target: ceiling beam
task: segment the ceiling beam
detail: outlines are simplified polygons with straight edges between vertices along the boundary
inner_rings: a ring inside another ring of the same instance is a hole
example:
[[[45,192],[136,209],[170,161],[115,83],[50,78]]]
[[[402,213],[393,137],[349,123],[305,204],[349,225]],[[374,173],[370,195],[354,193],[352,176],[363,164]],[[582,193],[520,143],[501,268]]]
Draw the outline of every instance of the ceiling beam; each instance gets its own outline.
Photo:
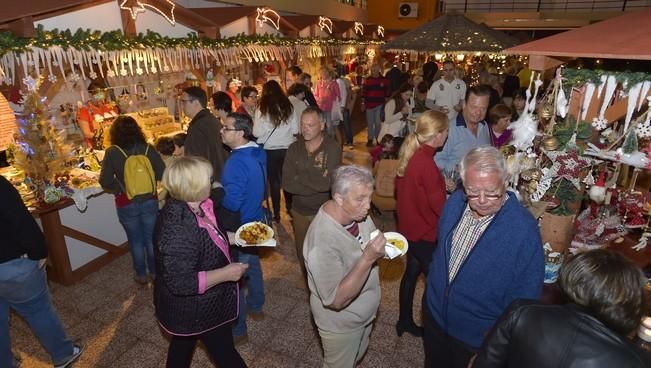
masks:
[[[0,14],[0,23],[7,23],[27,16],[31,16],[38,20],[47,17],[84,8],[89,6],[93,6],[115,0],[58,0],[54,1],[50,0],[31,0],[27,1],[12,1],[10,6],[5,6]]]

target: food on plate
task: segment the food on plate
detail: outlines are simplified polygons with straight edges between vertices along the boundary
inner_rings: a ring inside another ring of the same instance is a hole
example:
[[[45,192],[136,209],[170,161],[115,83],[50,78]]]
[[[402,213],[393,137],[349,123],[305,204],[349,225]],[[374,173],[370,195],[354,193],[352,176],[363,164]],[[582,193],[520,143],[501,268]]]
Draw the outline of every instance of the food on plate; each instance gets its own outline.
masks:
[[[387,242],[398,249],[402,252],[404,253],[404,243],[402,240],[398,239],[388,239]]]
[[[246,244],[258,244],[266,242],[270,238],[271,234],[268,228],[264,223],[257,222],[250,225],[246,226],[240,231],[239,236]]]

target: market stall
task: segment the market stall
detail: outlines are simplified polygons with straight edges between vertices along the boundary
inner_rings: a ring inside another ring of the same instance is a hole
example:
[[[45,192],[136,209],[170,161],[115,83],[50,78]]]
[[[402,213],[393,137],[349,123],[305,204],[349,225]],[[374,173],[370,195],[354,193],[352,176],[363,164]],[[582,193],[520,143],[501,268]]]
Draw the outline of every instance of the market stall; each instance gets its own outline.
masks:
[[[516,178],[513,185],[537,212],[540,219],[542,238],[548,245],[548,282],[554,282],[555,273],[564,255],[591,248],[608,247],[624,254],[643,267],[651,265],[651,251],[648,246],[650,216],[648,174],[651,167],[649,156],[651,137],[650,93],[651,76],[642,65],[640,70],[623,70],[635,66],[626,62],[609,62],[608,65],[619,65],[620,69],[602,69],[603,58],[630,60],[651,60],[651,49],[645,40],[650,35],[646,24],[651,16],[651,8],[507,49],[505,53],[530,56],[530,68],[537,70],[552,69],[568,62],[570,66],[557,68],[553,80],[543,92],[541,81],[532,79],[532,85],[541,91],[539,100],[533,92],[528,106],[532,114],[526,114],[512,125],[516,148],[510,162],[512,171]],[[539,128],[545,133],[538,139],[542,148],[536,148],[535,135],[527,134]],[[591,68],[586,68],[584,60],[590,60]]]
[[[109,145],[107,132],[118,113],[132,115],[142,128],[149,142],[153,143],[158,137],[182,131],[184,122],[178,99],[181,89],[190,85],[201,85],[210,92],[225,89],[226,79],[235,79],[244,84],[255,84],[257,78],[280,78],[281,67],[302,60],[341,58],[347,54],[363,54],[379,45],[382,41],[284,37],[283,32],[297,32],[297,28],[268,8],[234,7],[233,14],[219,22],[216,15],[228,12],[185,8],[180,15],[197,22],[203,31],[213,29],[213,33],[232,36],[220,39],[202,38],[190,33],[187,37],[170,37],[175,18],[163,13],[155,19],[168,26],[169,32],[158,24],[148,28],[163,30],[163,34],[149,31],[128,36],[119,31],[79,29],[75,31],[57,29],[55,20],[41,22],[33,37],[18,36],[10,32],[0,34],[0,87],[17,115],[16,125],[11,121],[2,124],[2,149],[7,151],[11,166],[0,170],[18,189],[28,207],[40,223],[48,241],[50,278],[64,284],[74,283],[128,250],[125,234],[117,219],[112,195],[103,192],[97,182],[104,148]],[[67,23],[71,19],[111,18],[110,13],[129,16],[130,11],[114,2],[80,9],[73,18],[62,15]],[[82,128],[84,124],[92,126],[89,136]],[[13,111],[8,110],[5,115],[13,117]],[[139,14],[131,12],[134,22]],[[103,30],[111,27],[100,24]],[[266,74],[256,75],[262,69]]]

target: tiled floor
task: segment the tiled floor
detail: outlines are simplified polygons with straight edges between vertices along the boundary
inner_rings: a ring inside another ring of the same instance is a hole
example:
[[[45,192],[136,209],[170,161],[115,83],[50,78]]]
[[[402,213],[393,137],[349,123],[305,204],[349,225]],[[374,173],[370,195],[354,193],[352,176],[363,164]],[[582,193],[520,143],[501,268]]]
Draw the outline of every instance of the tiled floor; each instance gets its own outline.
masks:
[[[164,367],[168,342],[157,325],[152,304],[152,288],[137,285],[133,280],[129,255],[125,255],[72,287],[50,284],[54,303],[70,336],[81,341],[86,349],[75,367],[136,367],[140,368]],[[275,228],[279,241],[276,249],[265,251],[261,257],[267,297],[264,308],[267,318],[262,321],[249,320],[249,342],[237,348],[250,367],[270,368],[277,367],[320,367],[322,353],[309,310],[308,293],[303,284],[294,249],[290,223],[284,215],[282,222]],[[380,261],[382,297],[368,352],[359,366],[371,368],[421,367],[424,359],[421,340],[405,333],[400,339],[396,334],[394,326],[398,315],[398,289],[404,266],[404,260]],[[23,368],[52,367],[49,358],[27,326],[18,316],[11,315],[10,326],[13,348],[23,361]],[[365,131],[356,136],[356,149],[344,153],[345,162],[369,164],[365,144]],[[193,367],[214,367],[202,348],[195,352]],[[422,277],[416,291],[414,310],[419,312],[423,286]],[[389,216],[383,220],[388,231],[394,227],[393,219]],[[415,312],[416,321],[420,324],[420,314]]]

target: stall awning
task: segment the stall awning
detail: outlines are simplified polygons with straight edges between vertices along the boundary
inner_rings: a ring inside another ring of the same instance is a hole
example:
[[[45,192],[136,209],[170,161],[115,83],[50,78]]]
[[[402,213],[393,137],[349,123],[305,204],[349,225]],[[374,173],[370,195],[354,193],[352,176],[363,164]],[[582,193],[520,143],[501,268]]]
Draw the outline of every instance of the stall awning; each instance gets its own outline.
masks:
[[[504,50],[505,54],[534,55],[564,57],[580,57],[646,60],[651,60],[651,7],[638,11],[629,13],[593,24],[534,41],[523,44]]]

